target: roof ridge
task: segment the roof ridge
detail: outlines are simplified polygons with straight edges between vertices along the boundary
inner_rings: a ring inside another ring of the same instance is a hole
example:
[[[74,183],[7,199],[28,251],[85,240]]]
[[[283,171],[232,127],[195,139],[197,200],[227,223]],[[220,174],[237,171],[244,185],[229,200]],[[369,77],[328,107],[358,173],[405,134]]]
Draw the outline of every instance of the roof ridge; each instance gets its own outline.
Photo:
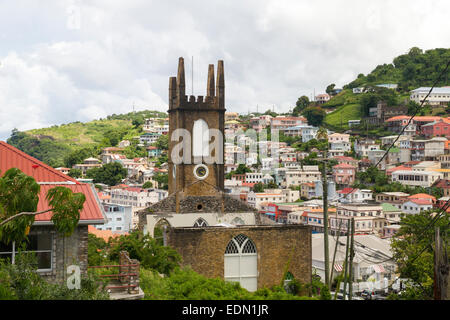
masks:
[[[66,179],[67,181],[71,181],[77,183],[75,184],[79,184],[79,182],[75,179],[67,175],[66,175],[50,166],[39,160],[29,155],[17,148],[3,141],[0,141],[0,145],[2,145],[6,148],[22,157],[23,157],[32,162],[39,165],[57,175],[61,177]]]

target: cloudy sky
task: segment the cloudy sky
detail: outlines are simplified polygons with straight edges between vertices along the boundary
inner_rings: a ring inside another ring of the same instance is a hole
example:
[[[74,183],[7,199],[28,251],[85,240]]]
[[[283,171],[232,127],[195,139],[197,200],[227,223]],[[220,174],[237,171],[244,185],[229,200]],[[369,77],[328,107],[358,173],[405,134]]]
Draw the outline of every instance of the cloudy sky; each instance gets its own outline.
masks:
[[[77,121],[86,121],[117,113],[131,112],[134,104],[136,110],[150,109],[167,110],[168,78],[176,74],[178,56],[185,57],[187,93],[191,94],[191,58],[194,57],[194,77],[193,90],[195,95],[205,95],[208,64],[224,59],[227,110],[243,112],[260,110],[264,111],[275,106],[275,111],[288,111],[299,96],[324,92],[327,85],[333,83],[341,86],[351,81],[360,73],[367,74],[379,64],[392,62],[393,58],[414,46],[424,49],[450,47],[450,29],[448,25],[450,0],[296,0],[292,1],[268,0],[246,1],[124,0],[16,0],[1,3],[0,18],[0,140],[6,140],[13,128],[24,130]]]

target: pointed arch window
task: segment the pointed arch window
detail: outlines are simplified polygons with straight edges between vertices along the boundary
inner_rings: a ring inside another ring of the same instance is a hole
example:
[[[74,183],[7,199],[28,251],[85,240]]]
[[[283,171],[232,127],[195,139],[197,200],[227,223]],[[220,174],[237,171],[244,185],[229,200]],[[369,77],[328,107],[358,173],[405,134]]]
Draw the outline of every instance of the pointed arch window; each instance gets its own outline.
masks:
[[[257,278],[258,274],[257,267],[257,250],[253,241],[244,234],[240,234],[230,240],[226,248],[224,258],[224,275],[225,281],[235,281],[240,283],[242,287],[250,291],[257,291]]]
[[[203,218],[199,218],[195,221],[194,226],[195,227],[204,227],[208,226],[208,224]]]
[[[192,155],[195,157],[209,157],[209,144],[210,138],[208,125],[205,120],[199,119],[194,122],[193,129],[192,140],[193,144],[192,151]]]

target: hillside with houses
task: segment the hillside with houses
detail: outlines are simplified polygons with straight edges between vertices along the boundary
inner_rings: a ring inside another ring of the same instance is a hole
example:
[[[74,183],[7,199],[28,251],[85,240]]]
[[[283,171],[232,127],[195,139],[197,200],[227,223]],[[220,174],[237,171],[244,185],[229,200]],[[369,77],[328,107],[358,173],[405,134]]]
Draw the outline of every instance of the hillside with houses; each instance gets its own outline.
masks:
[[[399,259],[407,259],[400,240],[409,235],[408,225],[423,223],[442,213],[447,217],[449,211],[450,183],[450,82],[441,82],[432,91],[427,79],[419,76],[428,69],[418,69],[414,77],[406,81],[408,65],[404,69],[385,66],[352,82],[341,90],[331,86],[312,101],[300,98],[292,112],[281,114],[269,110],[263,113],[224,112],[223,121],[224,144],[223,163],[223,195],[231,203],[239,203],[255,212],[248,215],[263,225],[275,226],[306,226],[312,230],[311,266],[319,279],[327,279],[326,271],[331,268],[330,290],[339,291],[348,264],[344,238],[351,233],[356,240],[352,290],[356,297],[381,295],[385,299],[389,294],[397,294],[408,281],[424,284],[414,267],[401,265]],[[54,181],[41,181],[42,185],[53,183],[88,186],[89,199],[101,209],[84,232],[105,240],[133,236],[138,229],[166,248],[166,229],[175,218],[165,215],[143,225],[142,214],[152,214],[152,209],[170,202],[178,191],[169,194],[171,184],[177,176],[170,157],[170,114],[148,110],[113,116],[86,123],[76,123],[20,132],[16,130],[2,147],[0,156],[9,159],[11,154],[15,155],[10,162],[2,163],[3,172],[17,164],[33,176],[41,167],[52,173]],[[237,216],[230,223],[197,218],[182,227],[194,228],[212,226],[228,227],[251,224]],[[426,61],[435,51],[422,53],[413,48],[407,55],[394,59],[397,66],[409,59]],[[326,232],[330,234],[329,250],[333,263],[323,253]],[[50,268],[52,261],[43,259],[42,264]],[[432,260],[422,260],[430,271]],[[130,266],[136,263],[127,256],[123,256]],[[17,154],[30,163],[23,165]],[[376,83],[388,80],[399,80],[394,83]],[[101,256],[91,253],[100,261],[106,262]],[[428,291],[432,287],[427,273]],[[186,103],[205,103],[201,101],[190,100]],[[196,209],[203,211],[201,202]],[[144,296],[138,289],[136,296]],[[205,165],[203,174],[209,170]],[[207,102],[216,101],[208,97]]]

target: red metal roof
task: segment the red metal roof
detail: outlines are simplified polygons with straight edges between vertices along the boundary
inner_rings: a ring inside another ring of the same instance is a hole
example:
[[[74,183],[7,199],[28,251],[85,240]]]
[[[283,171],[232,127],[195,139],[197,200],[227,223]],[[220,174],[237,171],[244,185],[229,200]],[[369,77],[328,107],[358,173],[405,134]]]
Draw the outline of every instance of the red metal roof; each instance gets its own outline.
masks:
[[[39,198],[40,200],[37,207],[37,211],[42,211],[50,208],[45,198],[48,190],[57,186],[61,186],[66,187],[70,189],[75,193],[82,193],[86,196],[86,200],[80,213],[80,222],[83,222],[105,220],[99,204],[90,185],[82,183],[78,184],[41,184],[41,188]],[[38,221],[42,222],[46,221],[50,221],[51,217],[53,213],[50,212],[42,214],[36,216],[35,219],[36,223]]]
[[[76,183],[80,183],[77,180],[49,166],[33,157],[6,143],[7,142],[0,141],[0,171],[2,175],[9,169],[14,167],[17,168],[26,174],[33,177],[38,182],[64,182],[68,181]]]
[[[48,203],[45,199],[46,194],[49,189],[58,186],[63,186],[69,188],[74,192],[81,192],[87,197],[80,215],[80,221],[99,221],[104,221],[104,216],[101,207],[95,192],[89,184],[81,183],[74,179],[47,165],[31,156],[0,140],[0,170],[2,174],[11,168],[17,168],[26,174],[33,177],[41,186],[37,211],[49,209]],[[35,216],[35,222],[46,222],[51,220],[52,212]]]
[[[343,189],[338,191],[337,192],[341,194],[347,194],[355,192],[360,189],[350,188],[352,187],[347,187]]]

